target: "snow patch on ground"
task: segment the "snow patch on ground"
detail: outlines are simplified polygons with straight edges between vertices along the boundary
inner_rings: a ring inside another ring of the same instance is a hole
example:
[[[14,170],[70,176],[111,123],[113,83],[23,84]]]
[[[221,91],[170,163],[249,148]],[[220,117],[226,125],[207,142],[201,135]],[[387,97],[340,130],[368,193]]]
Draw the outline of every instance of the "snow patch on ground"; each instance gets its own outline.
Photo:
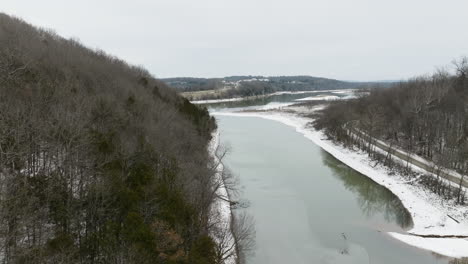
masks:
[[[411,185],[402,175],[394,175],[390,176],[387,168],[381,165],[373,167],[373,163],[365,152],[351,150],[338,145],[327,139],[323,133],[314,129],[308,125],[311,119],[284,112],[240,113],[213,112],[212,115],[219,115],[245,117],[258,117],[276,121],[292,127],[329,153],[350,167],[373,180],[377,183],[385,187],[398,196],[405,207],[410,213],[412,217],[414,225],[412,229],[408,231],[411,235],[406,235],[394,233],[390,233],[391,236],[404,242],[411,245],[433,251],[439,254],[454,257],[468,257],[468,244],[466,239],[456,238],[426,238],[414,236],[415,235],[445,235],[468,236],[468,213],[466,208],[443,200],[435,194],[416,185]],[[460,225],[447,216],[450,215],[460,221]]]
[[[328,96],[317,96],[307,97],[294,100],[297,101],[314,101],[323,100],[327,101],[334,100],[339,100],[340,98],[340,97],[332,95]]]
[[[390,232],[389,234],[393,237],[408,244],[415,245],[420,248],[439,253],[439,254],[453,257],[457,258],[461,258],[466,256],[468,251],[468,240],[464,239],[456,238],[425,238],[416,236]]]

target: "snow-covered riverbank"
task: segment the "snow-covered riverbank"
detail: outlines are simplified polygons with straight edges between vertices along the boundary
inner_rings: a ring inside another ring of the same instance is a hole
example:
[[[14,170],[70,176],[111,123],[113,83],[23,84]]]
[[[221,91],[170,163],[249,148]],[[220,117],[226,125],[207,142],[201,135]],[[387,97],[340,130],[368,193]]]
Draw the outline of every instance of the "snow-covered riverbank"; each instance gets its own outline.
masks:
[[[213,206],[212,213],[212,217],[211,221],[214,228],[211,235],[216,241],[218,244],[222,253],[226,257],[224,261],[225,264],[236,264],[236,243],[233,235],[231,229],[232,214],[229,200],[229,195],[223,178],[224,166],[219,158],[218,159],[217,153],[220,143],[220,136],[219,131],[215,131],[212,135],[212,139],[208,147],[209,154],[213,157],[214,164],[213,165],[216,172],[214,185],[217,187],[216,192],[217,198]]]
[[[414,227],[405,234],[389,232],[389,235],[408,244],[435,252],[439,254],[454,257],[468,257],[468,239],[464,238],[425,238],[417,235],[456,236],[468,236],[468,213],[465,207],[460,206],[449,203],[441,199],[436,195],[416,185],[412,185],[403,177],[399,175],[390,175],[388,169],[383,166],[374,166],[374,162],[369,159],[367,153],[350,150],[338,145],[331,141],[326,139],[322,132],[313,129],[307,125],[311,120],[297,115],[281,112],[232,113],[221,112],[223,113],[211,113],[214,115],[224,115],[244,117],[258,117],[280,122],[294,128],[299,132],[329,153],[350,167],[374,180],[377,183],[387,188],[400,198],[403,204],[410,213],[413,219]],[[448,215],[457,219],[460,223],[454,221]]]
[[[246,99],[244,98],[237,97],[237,98],[218,99],[198,100],[191,101],[191,103],[196,104],[206,104],[217,103],[230,102],[241,101]]]

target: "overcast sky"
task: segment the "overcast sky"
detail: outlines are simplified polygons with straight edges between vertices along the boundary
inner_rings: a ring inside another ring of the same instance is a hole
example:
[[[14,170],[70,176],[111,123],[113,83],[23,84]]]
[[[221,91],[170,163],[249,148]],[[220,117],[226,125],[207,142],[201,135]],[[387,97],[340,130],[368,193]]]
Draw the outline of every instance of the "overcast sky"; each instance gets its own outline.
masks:
[[[1,0],[0,11],[20,17],[35,25],[53,29],[62,36],[78,38],[89,47],[102,49],[133,64],[142,65],[157,77],[191,76],[196,77],[219,77],[233,75],[308,75],[350,80],[381,80],[400,79],[432,72],[436,67],[449,65],[452,60],[468,54],[468,0],[207,0],[80,0],[75,1],[53,0]]]

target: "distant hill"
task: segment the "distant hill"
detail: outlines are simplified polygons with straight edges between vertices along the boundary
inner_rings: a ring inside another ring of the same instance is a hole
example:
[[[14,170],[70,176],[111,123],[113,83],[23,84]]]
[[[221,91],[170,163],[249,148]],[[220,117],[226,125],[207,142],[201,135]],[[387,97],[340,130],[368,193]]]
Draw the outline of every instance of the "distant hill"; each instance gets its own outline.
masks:
[[[187,98],[196,100],[199,99],[216,99],[234,97],[252,96],[282,91],[298,91],[321,90],[344,89],[353,89],[372,85],[373,87],[378,83],[353,82],[343,81],[318,77],[306,76],[275,76],[271,77],[259,76],[231,76],[222,78],[191,78],[185,77],[161,79],[166,83],[184,94]]]

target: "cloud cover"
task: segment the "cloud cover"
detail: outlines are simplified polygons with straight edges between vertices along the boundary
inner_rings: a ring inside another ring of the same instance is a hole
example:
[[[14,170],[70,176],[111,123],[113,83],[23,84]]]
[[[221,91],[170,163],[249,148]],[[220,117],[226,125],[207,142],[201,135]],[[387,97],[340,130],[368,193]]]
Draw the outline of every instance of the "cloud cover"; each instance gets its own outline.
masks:
[[[197,77],[218,77],[230,75],[313,75],[348,80],[375,80],[400,79],[431,72],[438,66],[448,65],[450,61],[464,55],[468,55],[468,20],[466,16],[468,1],[464,0],[385,0],[171,0],[124,0],[77,1],[45,0],[41,1],[13,0],[3,0],[0,11],[20,17],[35,25],[55,29],[61,36],[78,38],[89,47],[102,49],[131,63],[142,65],[158,77],[192,76]]]

